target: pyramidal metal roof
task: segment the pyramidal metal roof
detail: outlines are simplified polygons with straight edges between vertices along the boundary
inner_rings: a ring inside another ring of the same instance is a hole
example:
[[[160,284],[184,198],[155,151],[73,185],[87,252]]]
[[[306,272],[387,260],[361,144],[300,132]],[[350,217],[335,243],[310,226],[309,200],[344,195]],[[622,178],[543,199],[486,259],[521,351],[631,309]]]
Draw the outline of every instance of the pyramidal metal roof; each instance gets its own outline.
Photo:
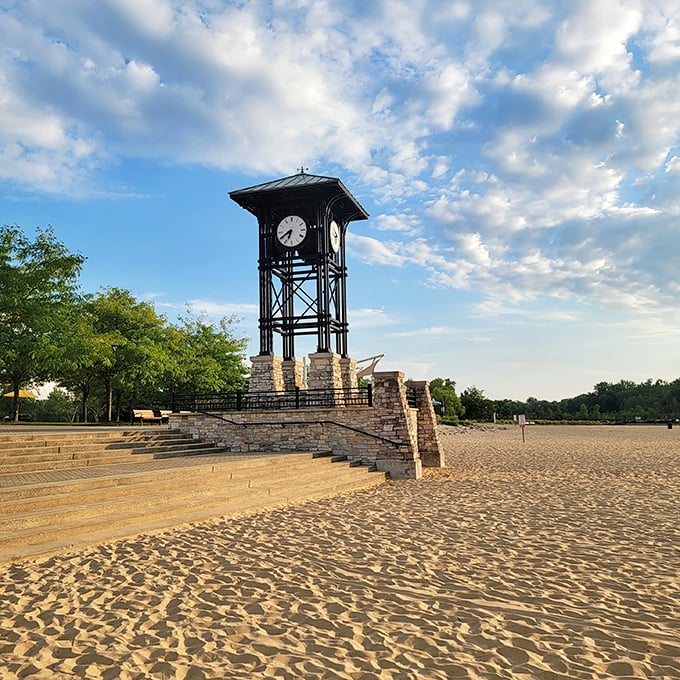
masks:
[[[254,212],[256,200],[260,198],[266,199],[266,196],[273,196],[278,193],[294,192],[326,187],[333,193],[344,195],[353,204],[354,210],[352,219],[368,219],[368,214],[365,210],[352,195],[339,178],[309,174],[302,171],[294,175],[233,191],[229,193],[230,198],[249,211]]]

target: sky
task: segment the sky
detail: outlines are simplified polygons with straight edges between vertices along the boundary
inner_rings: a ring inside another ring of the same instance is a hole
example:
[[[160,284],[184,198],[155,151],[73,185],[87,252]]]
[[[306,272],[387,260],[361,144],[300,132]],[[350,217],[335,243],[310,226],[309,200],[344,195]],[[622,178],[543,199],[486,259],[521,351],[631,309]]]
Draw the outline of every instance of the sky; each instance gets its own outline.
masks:
[[[305,171],[339,178],[371,216],[350,224],[347,243],[350,356],[357,359],[385,353],[377,369],[402,371],[407,379],[453,378],[459,392],[474,385],[492,399],[560,399],[586,393],[600,381],[674,379],[680,377],[680,4],[673,0],[135,0],[0,0],[0,223],[20,226],[28,236],[51,224],[58,240],[87,258],[79,281],[85,292],[124,287],[172,321],[189,308],[215,319],[236,314],[238,334],[251,338],[249,355],[258,353],[257,221],[228,198],[228,192]]]

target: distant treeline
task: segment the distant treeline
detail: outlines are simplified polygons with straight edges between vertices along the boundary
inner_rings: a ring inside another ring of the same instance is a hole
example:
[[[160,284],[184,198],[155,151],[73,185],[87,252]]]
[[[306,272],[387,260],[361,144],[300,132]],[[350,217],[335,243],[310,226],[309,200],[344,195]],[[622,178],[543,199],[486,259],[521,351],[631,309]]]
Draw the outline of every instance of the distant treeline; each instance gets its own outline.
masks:
[[[433,397],[444,404],[445,419],[491,420],[495,412],[497,419],[509,420],[523,412],[529,420],[633,422],[638,421],[660,421],[680,418],[680,378],[671,382],[649,379],[641,383],[625,380],[616,383],[604,382],[597,383],[591,392],[557,401],[540,400],[531,396],[525,401],[505,399],[499,400],[488,400],[478,388],[474,387],[464,390],[458,398],[455,394],[455,381],[438,378],[431,382]]]
[[[645,421],[675,419],[680,417],[680,378],[670,382],[650,379],[640,383],[624,380],[615,383],[599,382],[590,392],[558,401],[548,401],[529,398],[525,403],[511,400],[500,400],[494,402],[497,418],[511,418],[513,414],[524,412],[532,420],[605,420],[618,422],[641,420]]]

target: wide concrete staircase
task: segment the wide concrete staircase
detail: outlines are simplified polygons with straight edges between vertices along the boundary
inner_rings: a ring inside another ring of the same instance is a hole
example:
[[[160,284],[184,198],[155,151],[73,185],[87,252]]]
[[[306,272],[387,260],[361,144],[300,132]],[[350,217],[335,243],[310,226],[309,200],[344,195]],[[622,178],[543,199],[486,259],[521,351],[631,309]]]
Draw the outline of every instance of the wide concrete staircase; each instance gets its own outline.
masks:
[[[385,481],[385,475],[330,455],[314,456],[308,453],[246,454],[223,453],[220,449],[160,426],[127,430],[13,434],[0,435],[0,562],[57,551],[65,547],[87,545],[219,516],[232,516],[377,485]]]

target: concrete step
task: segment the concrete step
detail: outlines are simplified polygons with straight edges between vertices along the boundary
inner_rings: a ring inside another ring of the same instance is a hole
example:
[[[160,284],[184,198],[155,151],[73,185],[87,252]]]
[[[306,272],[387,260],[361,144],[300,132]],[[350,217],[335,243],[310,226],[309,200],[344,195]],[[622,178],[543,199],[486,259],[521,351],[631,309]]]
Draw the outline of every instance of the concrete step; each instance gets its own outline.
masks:
[[[61,470],[55,474],[49,471],[28,473],[20,475],[0,475],[0,501],[11,499],[31,498],[52,494],[60,490],[65,493],[90,488],[103,488],[133,484],[140,481],[157,480],[161,474],[169,478],[175,477],[189,479],[194,475],[200,476],[204,474],[203,468],[217,469],[221,466],[226,466],[229,472],[230,478],[248,478],[258,474],[258,470],[270,468],[275,465],[279,469],[284,469],[288,465],[298,465],[300,460],[308,460],[308,454],[247,455],[226,453],[209,453],[201,455],[150,460],[138,462],[139,458],[135,458],[133,463],[127,458],[123,464],[104,465],[87,468],[70,468]]]
[[[311,466],[303,469],[291,469],[285,474],[269,475],[251,479],[229,480],[218,474],[208,472],[201,478],[194,478],[194,483],[189,485],[180,479],[151,481],[139,484],[88,492],[82,491],[69,494],[57,494],[27,501],[7,502],[0,505],[0,534],[36,526],[47,526],[96,517],[101,517],[142,507],[153,508],[168,505],[168,499],[172,499],[173,504],[191,503],[205,497],[219,497],[229,501],[251,495],[264,496],[280,493],[294,493],[301,489],[307,489],[318,486],[324,488],[327,483],[341,484],[359,477],[348,468],[334,470],[330,478],[327,470]]]
[[[143,443],[134,442],[132,447],[129,442],[116,441],[112,444],[97,446],[93,444],[43,447],[20,452],[14,449],[8,454],[0,445],[0,475],[46,470],[62,469],[70,467],[81,467],[124,462],[128,458],[136,461],[177,456],[198,455],[218,450],[215,445],[190,438],[177,437],[158,441],[150,440]]]
[[[7,457],[18,455],[69,452],[75,451],[129,449],[133,449],[194,443],[198,441],[177,431],[167,431],[151,435],[121,434],[114,437],[87,437],[77,438],[72,436],[64,439],[51,437],[52,438],[32,439],[24,441],[18,438],[14,438],[10,441],[0,442],[0,456]]]
[[[0,560],[15,559],[23,556],[40,554],[71,545],[83,545],[127,535],[149,531],[216,516],[226,516],[275,507],[302,500],[322,497],[355,489],[371,487],[384,481],[385,474],[370,473],[367,468],[351,467],[346,463],[331,464],[327,459],[313,461],[309,453],[290,456],[275,456],[281,459],[279,463],[261,458],[253,462],[248,476],[245,465],[237,464],[234,469],[241,472],[230,479],[231,473],[218,464],[219,471],[195,470],[192,478],[178,476],[166,472],[165,487],[159,487],[160,480],[147,477],[142,481],[134,475],[123,475],[127,482],[93,490],[87,498],[81,490],[59,491],[57,483],[49,488],[53,493],[25,500],[42,504],[40,510],[21,512],[20,500],[12,511],[11,500],[3,500],[0,524]],[[122,490],[125,495],[96,500],[96,493]],[[180,471],[187,474],[189,468]]]
[[[4,464],[1,468],[0,478],[4,475],[27,473],[49,470],[61,470],[70,468],[93,467],[104,465],[121,464],[162,459],[176,457],[184,457],[190,455],[199,455],[215,449],[207,448],[190,452],[178,451],[172,454],[134,453],[136,454],[126,453],[122,455],[97,456],[84,458],[72,458],[54,459],[50,461],[43,461],[32,463]]]
[[[40,453],[30,452],[9,456],[0,456],[0,475],[10,470],[12,466],[25,466],[27,470],[51,469],[53,462],[90,460],[92,465],[96,460],[106,462],[110,459],[121,459],[127,456],[141,456],[170,457],[177,454],[184,455],[196,454],[216,450],[216,445],[194,440],[186,443],[129,448],[131,447],[116,447],[95,449],[89,448],[77,449],[63,449],[59,450],[43,449]]]
[[[233,454],[166,428],[99,432],[36,433],[0,437],[0,561],[47,553],[71,545],[85,545],[165,528],[192,521],[256,511],[380,484],[386,479],[384,474],[370,471],[331,454],[285,453]]]
[[[168,505],[157,509],[139,508],[135,511],[108,515],[105,519],[95,518],[88,522],[81,521],[37,529],[27,529],[0,535],[0,562],[47,554],[64,549],[107,542],[139,534],[147,534],[176,527],[185,524],[213,519],[217,517],[231,517],[274,509],[288,505],[356,490],[371,488],[384,482],[385,476],[379,473],[367,473],[364,480],[341,483],[329,482],[325,486],[266,495],[253,493],[229,500],[222,498],[210,497],[190,504]]]
[[[67,481],[38,483],[0,489],[0,528],[4,519],[20,514],[44,510],[55,511],[59,508],[101,502],[112,499],[148,494],[175,492],[196,487],[202,489],[216,484],[252,487],[275,480],[280,484],[288,480],[303,479],[307,475],[327,472],[320,465],[309,469],[302,461],[309,456],[302,454],[298,456],[278,457],[280,461],[274,469],[269,461],[254,461],[251,466],[236,460],[232,457],[205,456],[206,460],[193,466],[162,468],[146,471],[136,471],[137,466],[116,466],[110,475]]]
[[[77,432],[72,431],[64,432],[52,431],[46,432],[12,433],[0,434],[0,447],[11,446],[34,446],[49,445],[55,442],[59,444],[82,443],[87,441],[100,442],[123,440],[145,440],[151,437],[159,438],[176,436],[181,433],[177,430],[172,430],[165,426],[161,428],[147,430],[142,428],[122,428],[113,430],[99,431],[93,429],[83,428]]]
[[[188,437],[163,437],[161,438],[146,438],[142,440],[133,439],[100,441],[72,442],[67,443],[59,442],[43,442],[28,446],[19,446],[15,444],[11,447],[6,444],[0,444],[0,457],[9,459],[16,457],[42,455],[54,455],[64,453],[77,453],[85,451],[145,450],[160,447],[176,447],[200,443],[195,439]]]

